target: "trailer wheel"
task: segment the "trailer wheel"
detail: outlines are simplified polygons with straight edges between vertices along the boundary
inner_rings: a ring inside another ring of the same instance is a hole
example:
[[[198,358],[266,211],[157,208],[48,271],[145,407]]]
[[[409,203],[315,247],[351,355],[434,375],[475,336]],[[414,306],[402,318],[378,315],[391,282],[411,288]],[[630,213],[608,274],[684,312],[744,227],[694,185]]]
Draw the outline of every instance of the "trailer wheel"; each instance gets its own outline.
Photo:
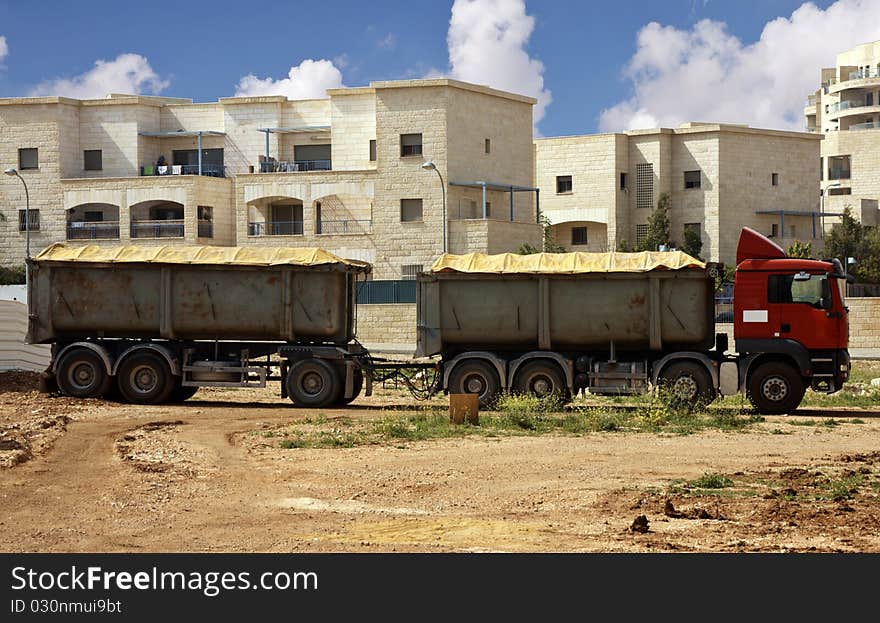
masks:
[[[85,348],[74,348],[63,355],[57,366],[56,378],[59,390],[66,395],[78,398],[94,398],[102,396],[108,392],[112,379],[107,373],[104,363],[100,356],[92,350]]]
[[[137,404],[157,404],[167,401],[175,387],[174,378],[166,361],[162,356],[153,352],[135,352],[126,358],[119,367],[117,374],[117,382],[120,392],[127,401]]]
[[[467,360],[458,364],[454,369],[449,378],[448,391],[452,394],[478,394],[480,406],[485,408],[491,406],[495,401],[500,389],[500,381],[494,368],[486,362],[478,360]]]
[[[526,363],[517,371],[513,385],[515,391],[526,394],[531,394],[541,399],[550,398],[555,396],[567,403],[570,399],[571,395],[559,366],[552,362],[539,360]]]
[[[792,412],[797,409],[805,393],[806,387],[804,382],[798,371],[788,364],[781,362],[769,362],[760,365],[750,374],[747,387],[748,399],[760,414],[777,415]]]
[[[327,407],[337,402],[343,390],[338,374],[332,365],[321,359],[306,359],[298,362],[291,366],[287,376],[286,383],[287,393],[297,406],[314,407]]]
[[[669,392],[670,403],[677,408],[691,408],[700,404],[706,404],[714,400],[716,395],[709,372],[701,363],[693,361],[678,361],[665,366],[658,377],[659,386]]]

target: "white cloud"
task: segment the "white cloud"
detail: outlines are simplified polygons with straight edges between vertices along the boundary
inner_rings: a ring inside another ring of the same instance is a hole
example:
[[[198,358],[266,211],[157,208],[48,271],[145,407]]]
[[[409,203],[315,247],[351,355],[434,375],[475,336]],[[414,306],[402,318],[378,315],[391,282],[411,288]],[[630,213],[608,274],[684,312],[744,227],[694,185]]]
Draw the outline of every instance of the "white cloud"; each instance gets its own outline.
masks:
[[[93,69],[82,74],[69,78],[59,78],[41,83],[31,91],[31,95],[58,95],[81,99],[103,98],[109,93],[146,94],[157,94],[169,86],[169,82],[160,78],[150,65],[146,58],[138,54],[126,53],[111,61],[97,60]]]
[[[745,123],[757,127],[785,129],[803,129],[803,110],[806,96],[818,88],[821,68],[834,66],[836,54],[862,43],[880,39],[880,3],[875,0],[839,0],[824,10],[809,2],[803,4],[788,17],[780,17],[765,24],[759,40],[747,45],[726,31],[726,23],[703,19],[687,31],[651,22],[642,28],[637,35],[637,50],[626,67],[624,75],[632,84],[632,96],[601,112],[598,126],[603,132],[662,126],[675,126],[686,121]]]
[[[246,96],[283,95],[291,99],[313,99],[326,98],[326,89],[343,87],[341,71],[330,61],[325,59],[317,60],[307,59],[302,61],[300,65],[291,67],[287,78],[276,80],[271,78],[261,79],[252,74],[241,78],[234,95],[240,97]]]
[[[0,36],[0,67],[2,67],[2,63],[4,59],[8,54],[8,45],[5,36]]]
[[[450,77],[473,83],[484,84],[503,90],[535,97],[538,101],[534,113],[534,123],[538,123],[544,115],[545,110],[552,100],[551,92],[544,88],[544,64],[528,55],[527,46],[534,27],[534,18],[526,14],[526,8],[523,0],[454,0],[447,38],[451,70]]]
[[[377,42],[377,46],[382,49],[392,50],[396,47],[397,39],[393,33],[389,33],[382,39]]]

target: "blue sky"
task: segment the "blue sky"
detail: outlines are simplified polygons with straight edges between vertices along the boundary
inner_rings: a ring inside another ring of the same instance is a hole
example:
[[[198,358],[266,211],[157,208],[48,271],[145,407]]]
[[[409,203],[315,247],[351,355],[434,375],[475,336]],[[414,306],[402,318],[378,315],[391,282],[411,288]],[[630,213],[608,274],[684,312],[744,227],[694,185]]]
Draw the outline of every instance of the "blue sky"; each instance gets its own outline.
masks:
[[[547,136],[623,129],[614,125],[679,122],[681,115],[717,115],[716,121],[744,121],[759,125],[787,126],[799,123],[796,98],[802,103],[822,64],[833,65],[834,54],[866,37],[880,38],[880,23],[854,28],[867,0],[814,1],[815,11],[791,15],[804,3],[791,0],[687,0],[592,2],[560,0],[526,1],[527,23],[512,8],[513,24],[531,25],[528,35],[513,43],[529,58],[509,69],[508,83],[551,97],[537,126]],[[6,55],[0,44],[0,96],[22,96],[61,88],[56,80],[77,77],[93,69],[97,60],[111,61],[126,53],[141,55],[155,78],[132,83],[142,91],[209,101],[236,93],[244,76],[280,80],[306,59],[327,60],[321,80],[340,79],[347,86],[365,85],[372,80],[411,78],[434,74],[475,77],[491,84],[494,72],[512,56],[502,47],[488,48],[486,53],[500,55],[487,65],[478,39],[484,34],[473,22],[490,21],[500,5],[520,5],[522,0],[476,0],[487,19],[465,19],[460,28],[467,41],[457,67],[451,67],[447,40],[453,1],[348,1],[251,3],[216,0],[209,2],[0,2],[0,36],[5,38]],[[772,71],[763,78],[767,91],[786,91],[788,116],[752,118],[748,108],[753,83],[747,78],[765,55],[779,56],[792,53],[779,67],[808,65],[797,84],[775,84]],[[755,45],[769,21],[782,17],[791,38],[804,41],[804,50],[791,45],[766,46],[770,53]],[[853,19],[851,41],[841,36],[824,45],[820,23],[831,18],[830,7],[838,9],[837,17]],[[724,86],[727,99],[743,98],[725,110],[708,103],[674,112],[676,97],[703,101],[715,85]],[[688,78],[705,58],[718,64],[717,83],[707,81],[704,93]],[[688,49],[673,67],[667,67],[662,48],[682,41]],[[638,70],[627,72],[638,51],[643,50]],[[692,90],[677,95],[669,89],[683,85]],[[535,84],[535,60],[544,65]],[[656,79],[659,72],[671,84],[668,89]],[[660,24],[656,31],[644,30],[651,21]],[[718,27],[697,26],[704,19]]]

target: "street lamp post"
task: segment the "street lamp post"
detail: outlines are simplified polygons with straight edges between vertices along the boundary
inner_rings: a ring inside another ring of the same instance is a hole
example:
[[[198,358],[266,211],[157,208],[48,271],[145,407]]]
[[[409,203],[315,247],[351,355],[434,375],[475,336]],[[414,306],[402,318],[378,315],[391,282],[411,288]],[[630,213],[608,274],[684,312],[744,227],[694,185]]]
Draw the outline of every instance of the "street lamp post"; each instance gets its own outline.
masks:
[[[6,175],[17,177],[22,183],[24,185],[26,198],[25,221],[26,245],[25,281],[27,287],[29,284],[29,269],[28,262],[30,259],[30,228],[29,205],[29,195],[27,185],[25,181],[20,175],[18,171],[14,168],[9,168],[4,171]]]
[[[824,220],[825,212],[825,196],[829,188],[842,186],[840,182],[835,182],[827,185],[823,191],[821,191],[820,196],[821,200],[820,215],[820,220],[823,239],[825,234]]]
[[[446,210],[446,197],[445,184],[442,175],[436,165],[431,161],[427,161],[422,164],[421,167],[426,170],[433,170],[436,172],[440,179],[442,195],[442,252],[447,253],[447,233]]]

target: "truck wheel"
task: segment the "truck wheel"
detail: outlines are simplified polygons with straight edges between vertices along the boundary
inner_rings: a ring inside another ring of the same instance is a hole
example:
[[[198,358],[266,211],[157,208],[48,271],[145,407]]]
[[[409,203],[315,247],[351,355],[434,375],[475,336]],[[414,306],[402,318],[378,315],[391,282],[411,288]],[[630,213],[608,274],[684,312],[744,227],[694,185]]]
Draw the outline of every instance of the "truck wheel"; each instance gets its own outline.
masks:
[[[168,400],[169,402],[176,403],[183,402],[194,396],[200,388],[197,386],[183,386],[178,384],[174,387]]]
[[[162,356],[153,352],[136,352],[126,358],[120,366],[117,373],[117,382],[120,392],[127,401],[137,404],[157,404],[167,401],[175,386],[174,378],[166,361]]]
[[[332,365],[321,359],[306,359],[298,362],[291,367],[288,373],[286,381],[287,393],[297,406],[314,407],[327,407],[337,402],[343,390],[338,374]]]
[[[480,406],[485,408],[491,406],[495,401],[499,392],[500,384],[497,373],[491,365],[485,362],[477,360],[468,360],[458,364],[454,369],[449,378],[448,391],[453,394],[478,394]]]
[[[706,404],[713,401],[717,395],[712,383],[711,376],[705,366],[698,362],[690,361],[681,361],[672,363],[664,367],[658,378],[658,384],[668,392],[672,406],[679,408],[692,408],[699,404]]]
[[[56,380],[60,391],[66,395],[79,398],[94,398],[102,396],[110,389],[111,378],[107,373],[103,360],[95,351],[85,348],[75,348],[64,354],[57,366]]]
[[[791,365],[781,362],[768,362],[758,366],[750,376],[747,387],[749,400],[760,414],[775,415],[789,413],[795,411],[803,398],[806,388],[804,381],[798,372]]]
[[[515,392],[534,395],[539,398],[548,398],[554,395],[567,402],[571,396],[563,375],[557,364],[545,361],[535,361],[524,364],[517,372],[513,385]]]
[[[336,404],[340,406],[344,406],[349,404],[358,397],[362,390],[364,379],[362,371],[358,368],[355,368],[353,375],[353,394],[351,398],[343,398],[345,383],[345,368],[343,367],[339,370],[340,386],[340,397]]]

